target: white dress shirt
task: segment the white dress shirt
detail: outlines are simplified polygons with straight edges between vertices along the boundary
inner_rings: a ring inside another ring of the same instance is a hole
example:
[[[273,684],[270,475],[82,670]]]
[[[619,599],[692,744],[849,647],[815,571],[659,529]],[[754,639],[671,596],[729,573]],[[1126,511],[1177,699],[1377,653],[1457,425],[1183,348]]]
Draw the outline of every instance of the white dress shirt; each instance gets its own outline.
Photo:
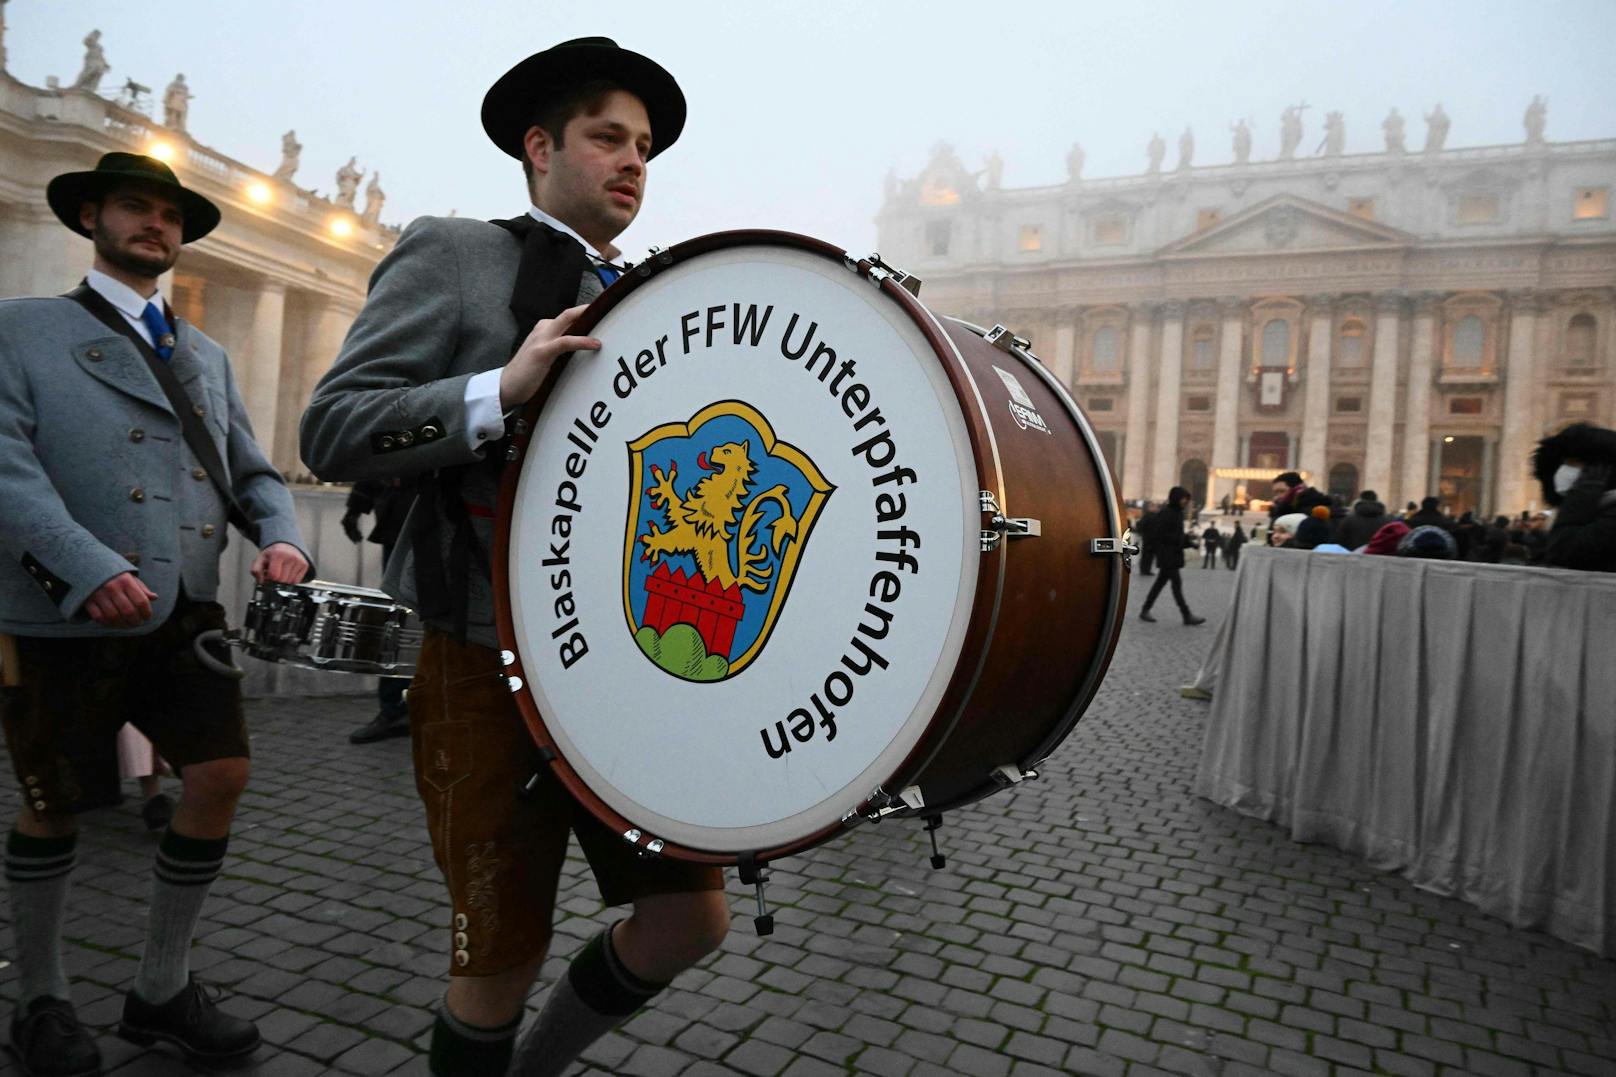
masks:
[[[466,436],[469,447],[476,449],[504,435],[505,412],[501,407],[499,386],[502,367],[473,375],[467,382],[464,395],[466,411]],[[571,227],[535,205],[530,205],[528,214],[536,220],[575,239],[584,249],[593,264],[608,264],[608,259]]]
[[[155,348],[156,344],[142,316],[147,303],[155,302],[160,312],[165,312],[166,304],[160,291],[156,291],[149,297],[143,297],[125,284],[100,271],[92,268],[86,273],[86,282],[89,287],[111,303],[147,343]]]

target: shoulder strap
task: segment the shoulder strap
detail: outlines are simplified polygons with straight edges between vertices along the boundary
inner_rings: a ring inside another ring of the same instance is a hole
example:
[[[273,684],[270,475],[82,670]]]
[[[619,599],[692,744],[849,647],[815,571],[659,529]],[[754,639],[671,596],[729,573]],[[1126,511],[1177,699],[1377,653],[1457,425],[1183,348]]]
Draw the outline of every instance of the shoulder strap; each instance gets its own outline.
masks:
[[[257,546],[260,541],[260,526],[249,518],[235,497],[227,477],[224,465],[212,440],[194,409],[194,405],[168,363],[164,362],[146,341],[108,301],[84,282],[64,296],[78,303],[101,322],[133,343],[163,391],[180,423],[184,439],[225,501],[230,522]]]

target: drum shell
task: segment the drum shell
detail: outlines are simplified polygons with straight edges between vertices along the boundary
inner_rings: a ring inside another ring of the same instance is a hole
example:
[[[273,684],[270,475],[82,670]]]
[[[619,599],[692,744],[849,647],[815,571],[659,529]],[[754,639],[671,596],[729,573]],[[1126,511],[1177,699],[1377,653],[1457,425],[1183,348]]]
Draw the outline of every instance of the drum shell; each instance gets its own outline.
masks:
[[[1122,519],[1097,448],[1074,404],[1025,358],[994,348],[964,325],[939,319],[891,278],[878,285],[884,300],[899,304],[928,340],[960,403],[979,483],[1011,516],[1044,516],[1057,538],[1013,539],[982,556],[968,629],[948,687],[924,736],[860,812],[891,811],[900,790],[919,783],[927,799],[923,814],[974,801],[998,788],[992,776],[997,766],[1030,763],[1042,758],[1069,731],[1097,683],[1117,637],[1126,572],[1120,558],[1089,554],[1089,539],[1121,537]],[[555,774],[589,812],[632,841],[642,841],[640,824],[610,808],[561,757],[525,682],[508,593],[511,519],[522,458],[563,360],[527,406],[515,428],[499,502],[494,552],[496,618],[516,702],[536,741],[549,752]],[[865,276],[872,268],[819,241],[786,233],[754,231],[716,234],[678,245],[619,281],[586,309],[573,331],[585,335],[644,278],[712,250],[751,243],[787,246],[828,257]],[[1007,406],[1009,394],[994,365],[1013,371],[1054,432],[1033,434],[1015,427]],[[814,845],[844,831],[836,825],[773,848],[755,850],[754,858],[762,863]],[[660,855],[716,864],[736,864],[738,856],[670,843],[658,843]],[[1077,493],[1063,501],[1058,486],[1068,479]],[[1072,457],[1053,469],[1049,457],[1055,452]]]

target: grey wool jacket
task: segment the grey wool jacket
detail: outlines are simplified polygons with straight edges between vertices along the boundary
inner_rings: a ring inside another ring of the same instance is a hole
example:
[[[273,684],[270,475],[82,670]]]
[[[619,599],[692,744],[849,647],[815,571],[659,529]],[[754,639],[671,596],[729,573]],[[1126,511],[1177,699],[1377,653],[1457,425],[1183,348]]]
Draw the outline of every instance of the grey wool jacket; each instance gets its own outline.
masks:
[[[180,422],[138,348],[67,297],[0,300],[0,632],[23,636],[59,637],[145,634],[165,622],[182,587],[191,600],[212,601],[218,593],[220,557],[228,541],[227,505],[183,439]],[[285,542],[303,549],[290,492],[256,443],[224,349],[185,320],[178,320],[172,366],[225,464],[234,496],[260,528],[262,545]],[[82,605],[104,582],[131,570],[156,594],[152,620],[135,629],[109,629],[90,620]]]
[[[518,323],[509,306],[523,245],[502,227],[477,219],[422,217],[411,223],[372,275],[367,301],[350,330],[335,363],[317,385],[301,424],[301,457],[314,474],[326,481],[400,478],[409,480],[481,460],[487,449],[469,445],[465,387],[474,374],[503,367],[513,354]],[[415,502],[385,573],[384,589],[399,602],[418,607],[412,537],[418,512],[440,510]],[[467,640],[483,646],[498,646],[491,581],[473,564],[467,584]],[[465,501],[490,509],[497,500],[497,482],[476,472],[460,488]],[[492,539],[493,519],[474,515],[470,521],[486,562]],[[593,273],[583,274],[577,301],[585,303],[603,290]],[[451,521],[439,518],[440,555],[447,559],[454,528]],[[446,619],[425,618],[433,628],[452,630]]]

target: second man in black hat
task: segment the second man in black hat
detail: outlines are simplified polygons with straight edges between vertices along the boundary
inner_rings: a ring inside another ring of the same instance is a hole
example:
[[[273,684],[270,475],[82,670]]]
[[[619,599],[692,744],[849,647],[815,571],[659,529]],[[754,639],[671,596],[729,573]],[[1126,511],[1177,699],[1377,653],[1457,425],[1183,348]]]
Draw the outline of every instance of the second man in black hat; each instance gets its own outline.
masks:
[[[656,63],[600,37],[564,43],[524,60],[493,85],[482,107],[483,126],[497,147],[522,161],[530,206],[507,222],[423,217],[410,225],[372,278],[370,294],[334,366],[317,387],[302,424],[302,458],[324,480],[427,478],[386,572],[388,591],[420,611],[428,629],[410,696],[415,771],[436,855],[453,907],[445,938],[451,981],[432,1036],[433,1074],[505,1073],[525,999],[548,948],[555,896],[570,831],[576,834],[609,906],[632,904],[633,913],[589,942],[551,993],[511,1072],[559,1075],[578,1054],[722,942],[730,921],[719,869],[668,860],[644,860],[580,808],[548,773],[501,676],[488,557],[508,419],[532,397],[558,357],[573,351],[587,362],[600,343],[570,330],[581,309],[617,277],[615,238],[636,218],[645,194],[648,161],[670,145],[684,124],[684,99],[672,77]],[[535,772],[545,775],[539,789],[524,797],[521,787]]]

